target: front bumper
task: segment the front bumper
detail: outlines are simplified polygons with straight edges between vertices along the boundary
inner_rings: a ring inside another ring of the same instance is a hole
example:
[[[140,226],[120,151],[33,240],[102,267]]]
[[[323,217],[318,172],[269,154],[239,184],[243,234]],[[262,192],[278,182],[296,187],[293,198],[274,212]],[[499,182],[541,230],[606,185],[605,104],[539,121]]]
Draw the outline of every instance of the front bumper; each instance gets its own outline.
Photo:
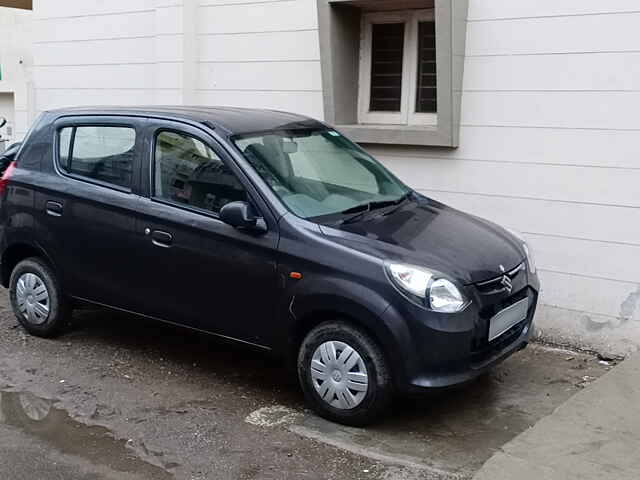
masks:
[[[444,314],[427,311],[406,301],[391,305],[385,313],[385,322],[404,322],[408,331],[399,345],[398,353],[392,357],[398,389],[411,395],[427,390],[449,387],[471,381],[528,344],[532,334],[534,317],[538,300],[539,284],[538,278],[524,269],[513,278],[513,290],[509,292],[503,291],[489,291],[476,285],[466,286],[465,292],[473,302],[462,312],[455,314]],[[491,341],[488,340],[490,320],[499,312],[528,297],[528,307],[525,318]]]

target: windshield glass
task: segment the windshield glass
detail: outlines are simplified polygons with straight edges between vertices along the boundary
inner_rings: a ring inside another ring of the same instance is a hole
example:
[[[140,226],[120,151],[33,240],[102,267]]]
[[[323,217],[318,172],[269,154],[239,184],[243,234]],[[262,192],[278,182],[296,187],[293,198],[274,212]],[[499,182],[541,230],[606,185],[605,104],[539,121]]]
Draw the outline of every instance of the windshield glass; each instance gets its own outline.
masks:
[[[299,217],[310,218],[338,214],[346,214],[372,210],[402,200],[410,190],[379,163],[359,147],[334,130],[323,128],[273,131],[234,137],[233,141],[251,164],[289,209]]]

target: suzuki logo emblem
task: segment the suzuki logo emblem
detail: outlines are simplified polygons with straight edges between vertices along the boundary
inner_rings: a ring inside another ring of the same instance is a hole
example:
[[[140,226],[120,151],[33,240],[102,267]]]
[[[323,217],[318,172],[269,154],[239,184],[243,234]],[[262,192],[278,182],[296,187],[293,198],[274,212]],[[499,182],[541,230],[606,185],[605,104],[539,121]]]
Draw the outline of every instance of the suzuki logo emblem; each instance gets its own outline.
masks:
[[[511,279],[507,275],[503,275],[503,276],[500,283],[503,287],[503,288],[507,293],[511,293],[513,287]]]

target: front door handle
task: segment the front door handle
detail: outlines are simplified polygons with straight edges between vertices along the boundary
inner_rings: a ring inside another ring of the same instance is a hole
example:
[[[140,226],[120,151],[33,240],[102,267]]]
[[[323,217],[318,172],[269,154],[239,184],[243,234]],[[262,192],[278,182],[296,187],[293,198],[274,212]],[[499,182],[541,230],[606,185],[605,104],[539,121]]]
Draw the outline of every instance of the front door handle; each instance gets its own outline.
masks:
[[[62,216],[63,211],[63,207],[62,203],[54,201],[46,201],[46,213],[49,215],[58,217]]]
[[[152,243],[157,246],[167,248],[171,246],[173,241],[173,237],[170,233],[159,230],[154,230],[151,234]]]

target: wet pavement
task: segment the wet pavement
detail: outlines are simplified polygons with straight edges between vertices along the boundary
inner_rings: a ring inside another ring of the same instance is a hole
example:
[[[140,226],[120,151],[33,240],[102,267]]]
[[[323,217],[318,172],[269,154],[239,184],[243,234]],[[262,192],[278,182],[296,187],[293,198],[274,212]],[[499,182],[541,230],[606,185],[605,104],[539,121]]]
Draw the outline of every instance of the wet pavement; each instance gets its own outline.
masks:
[[[74,328],[56,340],[37,339],[24,333],[9,310],[5,291],[0,291],[0,478],[25,479],[294,479],[426,479],[469,478],[501,446],[551,412],[570,397],[612,367],[591,356],[534,345],[512,357],[493,372],[464,387],[423,400],[397,400],[391,414],[372,427],[361,429],[344,427],[321,420],[305,409],[301,392],[279,363],[264,355],[225,344],[212,337],[108,312],[81,312],[74,317]]]
[[[138,457],[133,450],[127,448],[127,441],[123,439],[116,439],[107,428],[100,426],[91,426],[75,420],[64,410],[54,407],[54,401],[39,397],[29,392],[15,392],[5,391],[0,393],[0,419],[3,424],[2,432],[6,438],[0,442],[0,451],[4,451],[6,473],[12,473],[4,478],[56,478],[48,471],[52,464],[61,470],[60,477],[66,479],[111,477],[110,473],[132,474],[132,478],[172,479],[172,475],[164,469],[145,462]],[[31,450],[23,447],[16,451],[15,437],[31,440],[32,448],[42,451],[44,455],[24,456],[25,450]],[[76,461],[65,462],[65,457]],[[43,462],[42,457],[48,460]]]

